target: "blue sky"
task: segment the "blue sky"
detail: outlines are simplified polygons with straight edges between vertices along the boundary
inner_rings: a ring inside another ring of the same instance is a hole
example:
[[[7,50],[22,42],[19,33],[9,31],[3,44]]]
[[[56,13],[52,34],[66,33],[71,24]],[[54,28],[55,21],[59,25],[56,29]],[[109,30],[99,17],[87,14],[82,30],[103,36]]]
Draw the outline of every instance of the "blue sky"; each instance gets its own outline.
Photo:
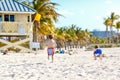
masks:
[[[116,12],[114,13],[120,15],[120,0],[51,0],[51,2],[54,2],[60,4],[60,6],[57,6],[57,12],[63,15],[65,17],[59,17],[59,22],[56,23],[57,28],[58,27],[69,26],[72,24],[76,25],[82,28],[83,29],[87,29],[91,31],[92,30],[96,29],[101,30],[105,30],[105,25],[103,24],[104,20],[104,18],[108,18],[106,17],[110,16],[111,12]]]

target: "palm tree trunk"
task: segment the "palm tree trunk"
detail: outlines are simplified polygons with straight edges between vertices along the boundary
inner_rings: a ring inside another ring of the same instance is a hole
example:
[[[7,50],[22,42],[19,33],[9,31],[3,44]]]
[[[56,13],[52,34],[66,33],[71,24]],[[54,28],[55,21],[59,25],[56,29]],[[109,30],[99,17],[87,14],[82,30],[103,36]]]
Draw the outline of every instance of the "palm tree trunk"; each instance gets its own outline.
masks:
[[[107,43],[109,43],[108,38],[109,40],[108,35],[108,26],[106,26],[106,33]]]
[[[34,21],[33,34],[33,42],[37,42],[37,27],[39,27],[39,22],[38,21]]]
[[[112,38],[111,36],[112,40],[111,38],[113,44],[114,42],[114,33],[111,25],[110,30],[111,28],[111,34]]]
[[[117,31],[117,43],[119,43],[119,28]]]
[[[112,31],[112,43],[114,43],[114,38],[115,40],[113,29]]]

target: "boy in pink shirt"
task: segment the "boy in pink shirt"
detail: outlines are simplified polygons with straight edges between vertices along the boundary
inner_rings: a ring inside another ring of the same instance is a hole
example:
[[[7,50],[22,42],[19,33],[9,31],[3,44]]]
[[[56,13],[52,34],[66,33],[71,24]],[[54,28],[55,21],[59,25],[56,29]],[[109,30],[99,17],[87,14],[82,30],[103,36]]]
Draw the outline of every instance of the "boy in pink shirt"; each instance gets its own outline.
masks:
[[[49,60],[49,56],[52,56],[52,63],[54,59],[55,48],[57,45],[55,41],[56,40],[54,40],[52,35],[49,35],[48,37],[48,41],[47,39],[46,44],[48,48],[47,47],[48,57]]]

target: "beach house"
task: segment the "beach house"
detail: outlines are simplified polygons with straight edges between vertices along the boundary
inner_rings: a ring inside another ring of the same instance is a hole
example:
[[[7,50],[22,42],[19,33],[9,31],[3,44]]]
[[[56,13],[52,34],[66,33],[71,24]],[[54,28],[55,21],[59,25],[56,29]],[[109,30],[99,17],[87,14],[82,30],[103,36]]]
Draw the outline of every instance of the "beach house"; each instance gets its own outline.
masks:
[[[15,48],[23,49],[27,51],[33,51],[31,50],[30,49],[23,46],[19,46],[22,44],[28,42],[32,40],[32,30],[33,24],[31,15],[35,13],[35,10],[21,3],[16,1],[17,0],[0,0],[0,44],[4,44],[2,45],[0,45],[0,50],[6,49],[14,47]],[[18,41],[12,42],[10,42],[15,40],[19,40]]]

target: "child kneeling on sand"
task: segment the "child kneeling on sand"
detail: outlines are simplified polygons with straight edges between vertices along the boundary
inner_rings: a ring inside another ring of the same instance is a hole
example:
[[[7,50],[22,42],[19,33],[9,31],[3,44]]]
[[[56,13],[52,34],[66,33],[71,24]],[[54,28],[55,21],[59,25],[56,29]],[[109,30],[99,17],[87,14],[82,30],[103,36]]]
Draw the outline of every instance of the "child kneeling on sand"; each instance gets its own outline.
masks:
[[[53,40],[53,35],[49,35],[48,38],[49,38],[46,42],[46,44],[48,48],[47,50],[48,54],[48,60],[50,55],[51,57],[52,55],[52,63],[54,59],[54,56],[55,50],[54,50],[57,45],[54,39]]]
[[[95,45],[94,49],[95,48],[94,54],[93,52],[94,57],[95,61],[97,56],[98,57],[102,60],[102,50],[98,48],[98,45]]]

